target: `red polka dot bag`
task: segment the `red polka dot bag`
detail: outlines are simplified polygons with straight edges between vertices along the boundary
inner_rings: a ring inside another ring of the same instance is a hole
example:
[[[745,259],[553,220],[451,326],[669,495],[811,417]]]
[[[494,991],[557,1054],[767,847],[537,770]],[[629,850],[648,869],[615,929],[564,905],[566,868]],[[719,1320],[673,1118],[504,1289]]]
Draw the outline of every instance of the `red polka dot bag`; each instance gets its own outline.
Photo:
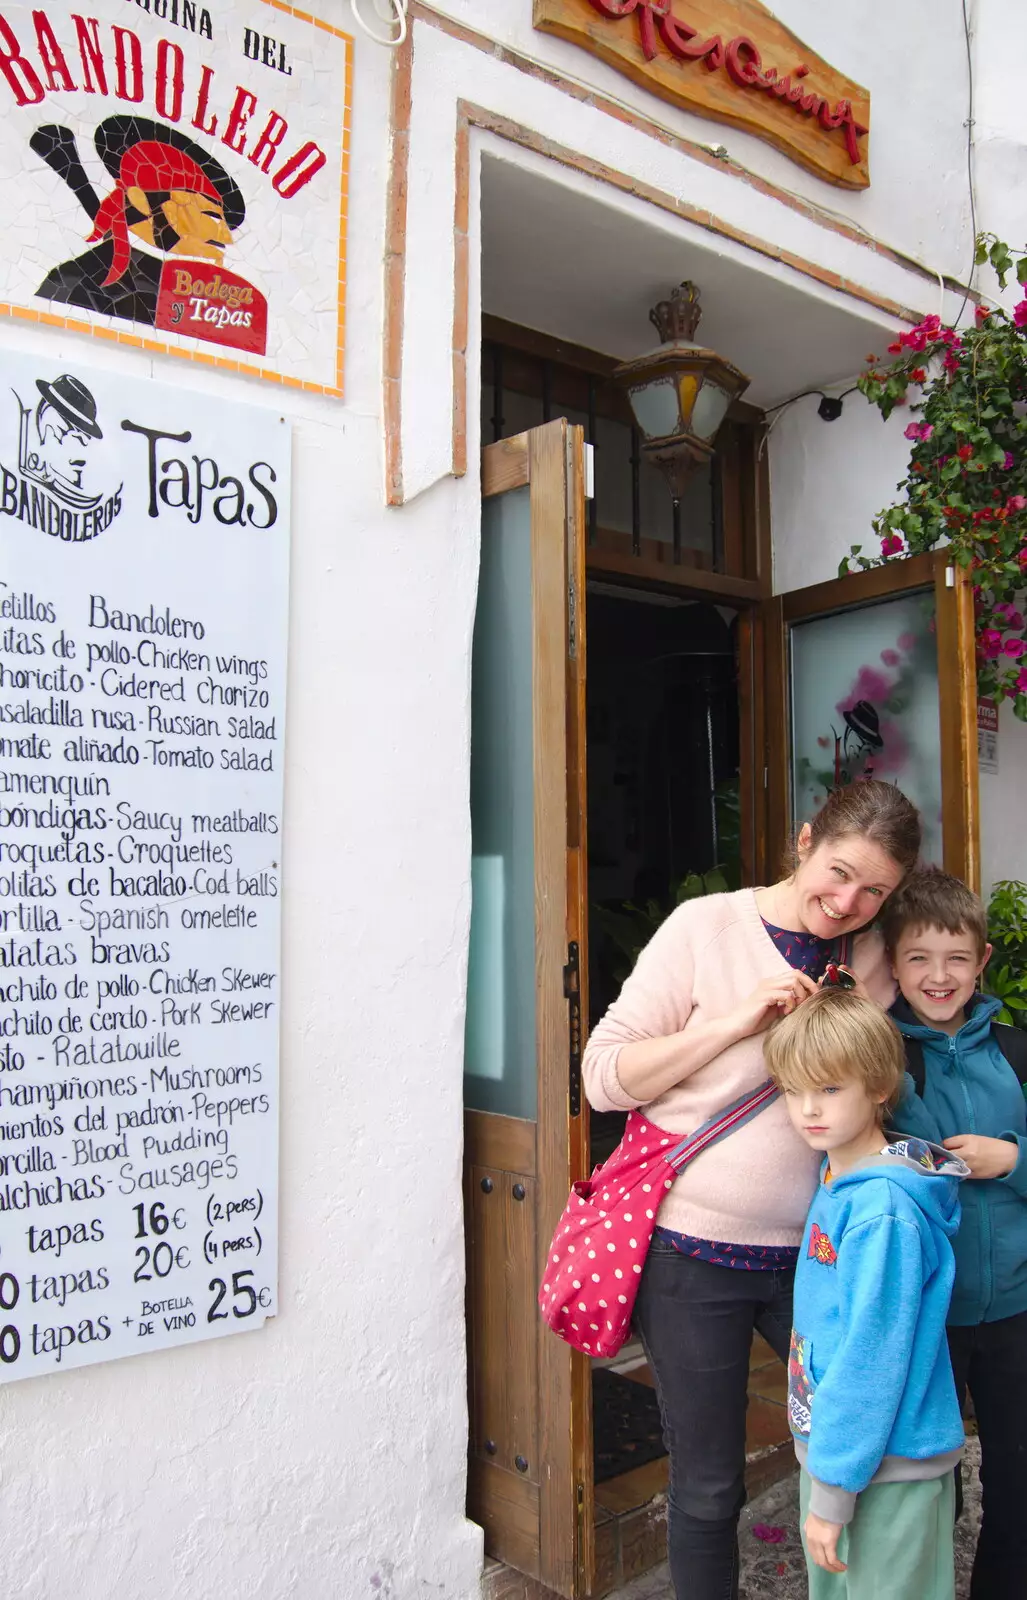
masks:
[[[661,1202],[679,1172],[703,1151],[750,1120],[777,1098],[779,1091],[770,1079],[740,1098],[681,1141],[651,1123],[636,1110],[629,1113],[624,1136],[614,1153],[586,1180],[575,1183],[551,1243],[538,1301],[545,1323],[567,1343],[590,1356],[613,1356],[627,1340],[640,1278]]]

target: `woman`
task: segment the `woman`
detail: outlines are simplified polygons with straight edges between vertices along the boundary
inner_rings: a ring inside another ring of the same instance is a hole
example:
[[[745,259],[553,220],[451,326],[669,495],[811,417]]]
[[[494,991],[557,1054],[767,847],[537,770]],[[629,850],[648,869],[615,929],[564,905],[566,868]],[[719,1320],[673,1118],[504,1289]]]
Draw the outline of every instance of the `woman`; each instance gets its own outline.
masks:
[[[921,836],[918,813],[899,789],[867,779],[835,791],[799,836],[793,874],[770,887],[692,901],[674,911],[647,946],[618,998],[591,1036],[582,1066],[588,1098],[597,1111],[641,1109],[653,1123],[675,1134],[689,1133],[765,1079],[761,1036],[770,1023],[814,992],[828,962],[844,959],[871,996],[887,1006],[895,992],[878,933],[862,932],[917,861]],[[636,1304],[635,1322],[655,1377],[671,1464],[668,1537],[671,1572],[678,1600],[735,1600],[738,1587],[737,1520],[744,1501],[745,1419],[750,1348],[755,1326],[784,1361],[791,1331],[792,1279],[807,1211],[818,1180],[819,1158],[793,1130],[780,1100],[702,1155],[677,1178],[661,1205]]]

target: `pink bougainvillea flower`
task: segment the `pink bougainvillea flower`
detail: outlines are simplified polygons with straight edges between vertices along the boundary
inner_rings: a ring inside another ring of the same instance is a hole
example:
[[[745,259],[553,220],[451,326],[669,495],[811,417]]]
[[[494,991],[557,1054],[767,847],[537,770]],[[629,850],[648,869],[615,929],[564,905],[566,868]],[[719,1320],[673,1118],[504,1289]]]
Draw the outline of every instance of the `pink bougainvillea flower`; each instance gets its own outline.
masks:
[[[924,368],[920,367],[913,368],[909,375],[912,382],[918,385],[923,385],[926,381],[926,372]]]
[[[1027,327],[1027,298],[1025,298],[1014,307],[1012,315],[1014,324],[1021,329]]]
[[[998,657],[1002,652],[1002,636],[1000,632],[994,629],[984,629],[981,634],[978,641],[980,652],[985,659],[992,660]]]
[[[1027,692],[1027,668],[1023,668],[1018,675],[1015,684],[1016,690],[1020,693]]]
[[[754,1537],[766,1543],[777,1544],[784,1542],[786,1538],[786,1531],[783,1527],[761,1524],[753,1525],[751,1532]]]
[[[1027,497],[1020,495],[1015,495],[1008,498],[1006,502],[1005,509],[1009,512],[1020,512],[1027,508]]]
[[[1003,602],[995,605],[994,610],[994,614],[1007,620],[1013,615],[1015,608],[1010,602]],[[975,586],[975,593],[977,586]]]
[[[895,342],[887,346],[888,353],[893,354],[900,354],[903,347],[901,343]]]
[[[886,649],[881,652],[881,659],[884,664],[892,668],[897,667],[900,663],[900,657],[898,651],[891,649]]]
[[[934,431],[934,426],[927,423],[910,422],[904,430],[904,437],[912,441],[926,442],[930,439]]]
[[[951,349],[945,356],[942,364],[945,371],[952,373],[958,371],[960,366],[958,358],[952,354]]]
[[[1003,462],[1003,470],[1008,471],[1012,469],[1014,465],[1014,457],[1012,452],[1006,450]]]
[[[1027,645],[1022,638],[1015,638],[1011,637],[1006,639],[1003,648],[1004,654],[1013,659],[1017,659],[1027,651]]]
[[[893,533],[882,538],[881,542],[882,556],[889,557],[899,553],[903,547],[903,541],[899,535]]]
[[[908,631],[900,635],[896,641],[900,650],[907,652],[913,649],[916,643],[916,635]]]
[[[1021,569],[1027,568],[1027,546],[1019,552],[1017,559]]]

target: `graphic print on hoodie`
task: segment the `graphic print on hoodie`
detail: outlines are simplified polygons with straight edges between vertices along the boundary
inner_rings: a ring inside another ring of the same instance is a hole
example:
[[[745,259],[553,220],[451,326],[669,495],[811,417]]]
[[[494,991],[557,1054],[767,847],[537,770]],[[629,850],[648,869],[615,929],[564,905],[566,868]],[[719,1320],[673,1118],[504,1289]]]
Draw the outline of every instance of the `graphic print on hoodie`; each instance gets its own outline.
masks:
[[[847,1524],[854,1512],[857,1495],[872,1482],[938,1477],[953,1468],[962,1449],[963,1426],[951,1372],[945,1326],[954,1273],[951,1240],[959,1225],[959,1181],[969,1175],[965,1163],[942,1148],[917,1139],[900,1139],[819,1188],[811,1209],[796,1274],[793,1337],[789,1360],[789,1418],[798,1456],[812,1478],[810,1510],[828,1520]]]

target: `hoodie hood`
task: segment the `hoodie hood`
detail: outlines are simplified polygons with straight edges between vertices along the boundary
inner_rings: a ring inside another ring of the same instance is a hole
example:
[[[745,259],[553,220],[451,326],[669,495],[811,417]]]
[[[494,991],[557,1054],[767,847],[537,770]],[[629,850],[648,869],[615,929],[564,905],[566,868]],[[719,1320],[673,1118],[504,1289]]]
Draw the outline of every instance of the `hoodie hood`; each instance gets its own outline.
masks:
[[[961,1050],[974,1048],[985,1043],[990,1035],[992,1025],[1003,1003],[996,997],[977,992],[967,1006],[967,1019],[955,1035],[950,1035],[922,1023],[904,997],[900,995],[891,1008],[889,1013],[903,1034],[949,1055],[953,1039]]]
[[[926,1220],[936,1226],[948,1237],[954,1236],[959,1226],[959,1183],[970,1176],[970,1169],[962,1159],[942,1146],[923,1139],[888,1133],[889,1144],[879,1152],[861,1160],[849,1171],[831,1179],[831,1193],[840,1196],[848,1189],[872,1179],[884,1178],[904,1191],[922,1212]]]

